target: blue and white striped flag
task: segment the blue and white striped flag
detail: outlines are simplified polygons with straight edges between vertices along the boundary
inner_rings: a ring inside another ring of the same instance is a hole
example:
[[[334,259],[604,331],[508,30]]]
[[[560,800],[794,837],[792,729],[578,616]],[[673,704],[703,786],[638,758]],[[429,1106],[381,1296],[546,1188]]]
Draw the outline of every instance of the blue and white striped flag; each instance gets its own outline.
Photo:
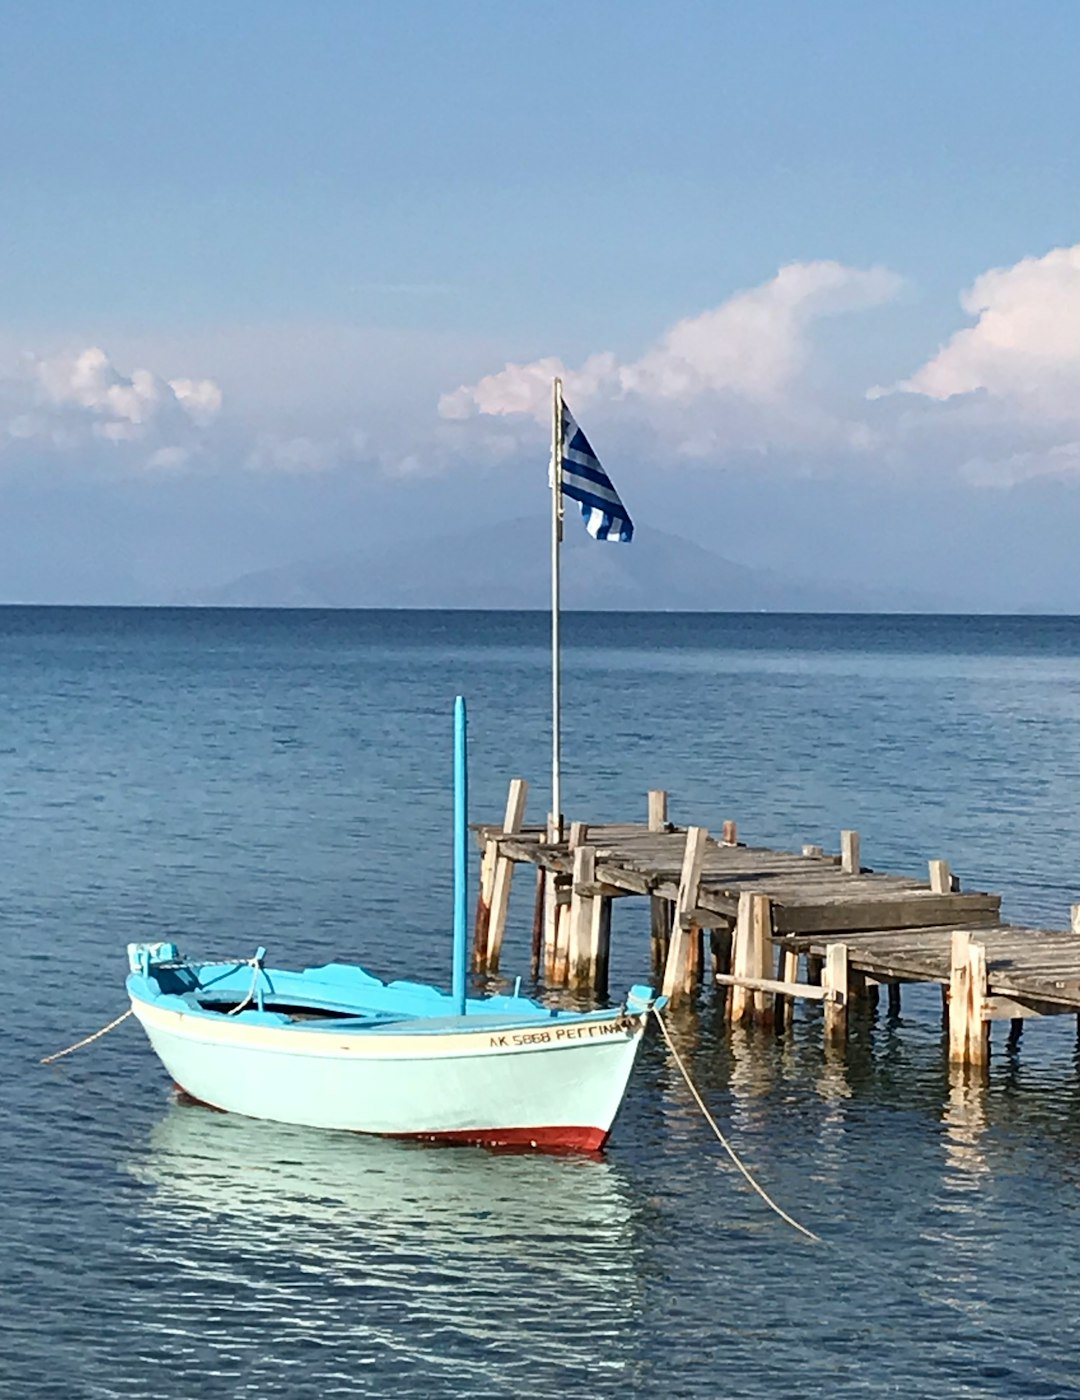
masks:
[[[562,410],[562,494],[579,503],[588,532],[596,539],[630,543],[633,535],[633,523],[611,481],[584,434],[564,404]]]

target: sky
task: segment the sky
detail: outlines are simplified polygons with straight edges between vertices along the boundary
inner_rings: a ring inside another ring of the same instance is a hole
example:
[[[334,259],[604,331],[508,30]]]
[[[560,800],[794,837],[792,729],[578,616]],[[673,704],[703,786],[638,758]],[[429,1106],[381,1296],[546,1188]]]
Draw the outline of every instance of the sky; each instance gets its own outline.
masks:
[[[800,576],[921,590],[986,609],[1080,609],[1080,8],[1072,3],[898,3],[549,0],[545,5],[490,0],[209,4],[0,0],[0,601],[159,603],[255,569],[544,514],[549,404],[553,373],[635,517],[727,557]]]

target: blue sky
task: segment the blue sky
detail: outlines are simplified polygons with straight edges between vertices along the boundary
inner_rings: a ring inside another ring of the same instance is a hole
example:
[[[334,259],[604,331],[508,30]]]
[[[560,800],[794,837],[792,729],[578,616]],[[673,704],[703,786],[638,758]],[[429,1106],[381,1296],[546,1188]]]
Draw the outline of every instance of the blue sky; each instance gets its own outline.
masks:
[[[521,376],[497,379],[507,364],[559,361],[575,408],[638,516],[738,558],[867,581],[954,587],[989,607],[1032,598],[1080,611],[1070,546],[1080,521],[1080,333],[1080,211],[1080,10],[1074,4],[636,3],[227,3],[76,5],[0,3],[0,598],[152,600],[253,568],[434,529],[543,511],[543,429]]]

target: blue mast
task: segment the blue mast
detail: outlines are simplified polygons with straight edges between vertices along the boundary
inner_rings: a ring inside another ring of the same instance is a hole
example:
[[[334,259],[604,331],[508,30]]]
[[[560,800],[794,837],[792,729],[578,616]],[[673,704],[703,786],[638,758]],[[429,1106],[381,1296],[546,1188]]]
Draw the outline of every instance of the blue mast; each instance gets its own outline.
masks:
[[[465,699],[458,695],[454,707],[454,892],[452,993],[457,1013],[464,1016],[466,1009],[467,954],[466,926],[468,857],[467,839],[468,785],[467,760],[467,720]]]

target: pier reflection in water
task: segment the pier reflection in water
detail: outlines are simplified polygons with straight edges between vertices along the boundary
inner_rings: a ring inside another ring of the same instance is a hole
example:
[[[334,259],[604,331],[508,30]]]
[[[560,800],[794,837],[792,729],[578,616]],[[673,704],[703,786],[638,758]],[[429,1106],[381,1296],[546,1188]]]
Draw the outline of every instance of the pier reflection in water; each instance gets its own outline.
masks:
[[[309,1355],[318,1368],[321,1396],[372,1369],[385,1376],[395,1357],[413,1383],[449,1380],[458,1369],[477,1393],[501,1393],[514,1383],[579,1386],[586,1376],[613,1385],[633,1369],[634,1310],[641,1283],[631,1202],[617,1168],[606,1160],[427,1148],[256,1122],[176,1102],[152,1129],[148,1148],[127,1165],[136,1180],[150,1187],[138,1247],[152,1273],[189,1280],[189,1286],[159,1298],[135,1324],[143,1346],[171,1351],[186,1371],[201,1354],[221,1376],[243,1374],[258,1395],[307,1393],[264,1362],[267,1354]],[[273,1348],[258,1346],[258,1327],[273,1316]]]

